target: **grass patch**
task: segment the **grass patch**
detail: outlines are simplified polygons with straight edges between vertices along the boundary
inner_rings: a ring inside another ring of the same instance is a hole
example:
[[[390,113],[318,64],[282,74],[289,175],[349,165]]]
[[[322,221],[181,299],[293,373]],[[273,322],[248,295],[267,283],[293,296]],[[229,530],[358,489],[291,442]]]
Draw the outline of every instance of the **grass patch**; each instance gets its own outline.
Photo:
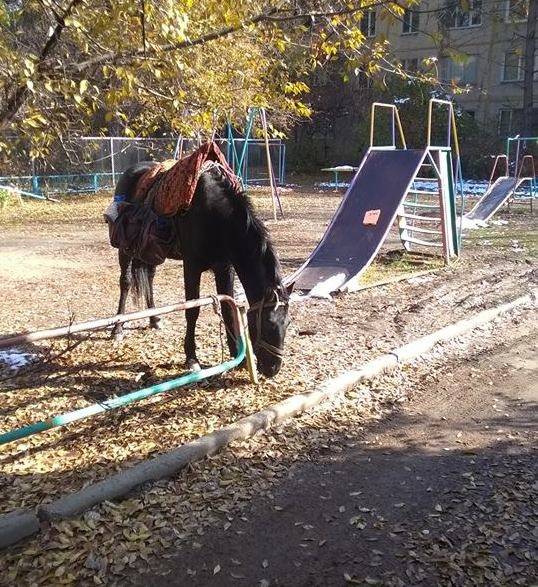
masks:
[[[443,258],[429,257],[415,254],[400,250],[394,250],[377,256],[375,260],[360,278],[360,284],[366,285],[409,274],[435,269],[439,269],[445,266]]]
[[[37,224],[41,225],[56,224],[77,224],[83,222],[94,221],[101,217],[111,197],[111,192],[103,191],[96,194],[90,194],[60,197],[60,202],[41,200],[32,200],[9,197],[0,217],[0,225],[12,227]]]
[[[8,204],[10,197],[10,193],[9,191],[4,189],[0,189],[0,210],[3,210]]]
[[[522,248],[525,250],[525,254],[534,258],[538,257],[538,238],[536,230],[530,229],[528,225],[529,214],[524,218],[517,219],[519,221],[526,220],[525,224],[512,224],[497,226],[491,226],[486,228],[470,231],[464,235],[464,248],[466,241],[474,246],[482,244],[485,246],[488,244],[503,252],[512,251],[518,252],[517,249]]]

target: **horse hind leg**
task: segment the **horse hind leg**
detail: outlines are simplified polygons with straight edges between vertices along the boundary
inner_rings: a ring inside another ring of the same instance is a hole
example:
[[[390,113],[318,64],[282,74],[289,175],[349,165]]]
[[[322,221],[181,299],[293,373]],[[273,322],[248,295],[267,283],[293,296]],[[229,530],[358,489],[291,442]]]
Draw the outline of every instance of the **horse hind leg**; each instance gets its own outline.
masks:
[[[146,304],[147,308],[155,308],[153,286],[154,278],[156,271],[156,265],[147,265],[147,284],[148,286],[145,293]],[[161,316],[152,316],[149,320],[150,324],[150,328],[159,329],[163,328],[163,322]]]
[[[184,342],[184,349],[186,360],[186,368],[191,371],[196,371],[200,370],[200,365],[196,353],[195,332],[197,320],[200,312],[200,308],[190,308],[185,311],[186,321],[186,332]],[[184,274],[185,294],[186,300],[190,300],[199,298],[200,292],[201,271],[190,267],[187,263],[184,263]]]
[[[120,267],[120,277],[119,281],[120,287],[120,295],[117,314],[123,314],[125,311],[126,303],[131,285],[131,271],[132,257],[124,252],[120,250],[118,256]],[[122,341],[124,334],[123,324],[117,323],[112,330],[111,335],[116,341]]]

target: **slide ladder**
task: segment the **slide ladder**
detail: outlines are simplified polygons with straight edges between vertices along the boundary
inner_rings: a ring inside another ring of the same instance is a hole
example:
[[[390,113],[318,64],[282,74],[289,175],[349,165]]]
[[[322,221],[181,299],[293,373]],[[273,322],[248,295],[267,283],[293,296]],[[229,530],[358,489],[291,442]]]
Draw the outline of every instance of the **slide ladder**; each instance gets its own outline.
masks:
[[[407,251],[428,254],[442,254],[447,265],[451,258],[459,254],[460,239],[456,225],[456,186],[459,170],[459,149],[455,119],[452,102],[432,98],[429,103],[427,141],[427,154],[419,170],[398,211],[398,226],[401,240]],[[434,103],[448,109],[448,122],[445,140],[441,145],[432,145],[432,124]],[[454,142],[456,158],[454,162],[451,142]]]

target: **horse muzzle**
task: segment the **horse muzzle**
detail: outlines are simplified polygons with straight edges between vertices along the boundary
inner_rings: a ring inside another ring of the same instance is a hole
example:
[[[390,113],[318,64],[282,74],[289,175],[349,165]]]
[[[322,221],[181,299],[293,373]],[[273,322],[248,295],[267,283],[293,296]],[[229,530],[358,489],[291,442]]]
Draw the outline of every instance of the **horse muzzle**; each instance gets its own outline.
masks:
[[[260,373],[266,377],[270,378],[275,376],[280,370],[282,366],[282,359],[273,357],[274,356],[267,357],[264,352],[262,359],[262,353],[257,354],[257,369]]]

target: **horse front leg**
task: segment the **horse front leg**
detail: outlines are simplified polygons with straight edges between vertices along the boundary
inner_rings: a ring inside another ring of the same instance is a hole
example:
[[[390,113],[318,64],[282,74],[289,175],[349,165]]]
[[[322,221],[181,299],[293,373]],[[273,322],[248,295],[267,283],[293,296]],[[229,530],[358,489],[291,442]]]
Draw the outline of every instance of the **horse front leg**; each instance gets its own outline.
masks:
[[[196,327],[196,323],[200,312],[200,308],[192,308],[185,311],[187,325],[186,326],[186,332],[184,342],[184,350],[186,358],[186,365],[189,370],[194,371],[200,370],[200,365],[196,353],[195,331]],[[184,261],[184,280],[186,300],[198,299],[200,296],[200,290],[201,270],[193,267]]]
[[[233,266],[229,265],[215,267],[214,271],[217,293],[223,295],[227,295],[233,298],[234,293],[233,289],[234,275],[235,274]],[[234,323],[232,310],[228,304],[224,304],[220,307],[222,308],[222,315],[226,328],[228,347],[233,358],[237,352],[237,345],[234,336]]]
[[[125,311],[126,303],[131,285],[131,269],[132,257],[123,251],[118,251],[118,256],[120,267],[120,278],[119,282],[120,286],[120,297],[118,307],[117,314],[123,314]],[[123,324],[117,323],[114,327],[111,333],[111,337],[118,341],[122,340],[124,335]]]
[[[156,265],[147,265],[148,288],[145,292],[145,299],[147,308],[155,308],[153,286],[156,269]],[[162,320],[160,316],[153,316],[149,318],[150,324],[150,328],[161,329],[162,327]]]

